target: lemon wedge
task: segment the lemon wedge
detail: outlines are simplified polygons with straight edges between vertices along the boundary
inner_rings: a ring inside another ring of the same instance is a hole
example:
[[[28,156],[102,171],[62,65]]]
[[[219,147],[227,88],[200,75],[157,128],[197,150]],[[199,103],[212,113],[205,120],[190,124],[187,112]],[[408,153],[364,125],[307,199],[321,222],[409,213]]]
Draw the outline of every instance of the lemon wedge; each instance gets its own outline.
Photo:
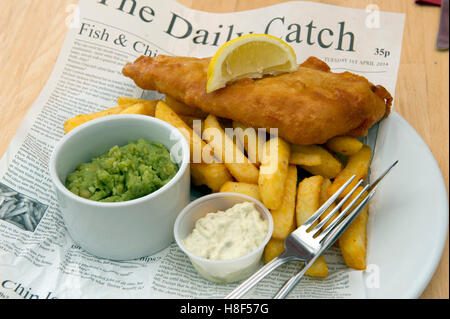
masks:
[[[209,93],[223,87],[228,83],[243,78],[259,78],[268,74],[275,75],[283,73],[295,71],[297,68],[297,60],[294,50],[285,42],[274,36],[263,34],[249,34],[229,41],[221,46],[211,60],[207,72],[207,84],[206,91]]]

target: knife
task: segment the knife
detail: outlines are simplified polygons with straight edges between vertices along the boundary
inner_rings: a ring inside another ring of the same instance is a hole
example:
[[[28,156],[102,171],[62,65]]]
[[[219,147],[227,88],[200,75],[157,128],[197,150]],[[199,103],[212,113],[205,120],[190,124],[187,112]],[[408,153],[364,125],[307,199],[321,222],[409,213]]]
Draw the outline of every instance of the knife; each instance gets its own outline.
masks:
[[[448,50],[449,48],[449,0],[443,0],[441,6],[441,12],[439,29],[437,41],[437,48],[440,50]]]

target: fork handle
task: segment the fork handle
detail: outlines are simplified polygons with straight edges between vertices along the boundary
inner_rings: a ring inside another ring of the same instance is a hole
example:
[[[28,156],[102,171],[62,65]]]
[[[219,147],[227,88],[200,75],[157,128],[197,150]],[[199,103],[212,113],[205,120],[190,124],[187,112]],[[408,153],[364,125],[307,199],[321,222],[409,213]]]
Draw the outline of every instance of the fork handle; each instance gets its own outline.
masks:
[[[376,191],[376,186],[358,206],[350,214],[346,216],[345,220],[332,231],[330,237],[331,239],[334,238],[334,240],[330,240],[324,244],[314,258],[308,261],[300,271],[295,275],[290,278],[277,293],[274,297],[274,299],[284,299],[302,278],[306,272],[325,250],[329,248],[340,235],[343,231],[344,232],[351,223],[368,203]]]
[[[244,295],[253,287],[266,276],[274,270],[280,266],[294,259],[291,257],[285,256],[283,252],[282,254],[278,256],[261,268],[224,298],[227,299],[239,299]]]
[[[273,299],[284,299],[297,284],[302,278],[306,272],[310,267],[312,263],[308,263],[310,264],[304,266],[301,271],[300,271],[295,275],[290,278],[277,293],[274,297]]]

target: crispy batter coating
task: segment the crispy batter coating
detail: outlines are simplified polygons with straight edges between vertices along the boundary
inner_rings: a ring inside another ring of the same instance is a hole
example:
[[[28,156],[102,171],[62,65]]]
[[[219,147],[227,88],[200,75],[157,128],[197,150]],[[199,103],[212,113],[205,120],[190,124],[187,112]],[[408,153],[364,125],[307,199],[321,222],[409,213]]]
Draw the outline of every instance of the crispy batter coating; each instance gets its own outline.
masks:
[[[326,63],[314,57],[307,59],[295,72],[255,79],[245,78],[229,84],[226,87],[210,93],[206,94],[207,69],[211,58],[176,57],[160,55],[156,57],[140,57],[133,63],[128,63],[123,69],[123,74],[133,79],[138,86],[147,90],[155,90],[171,96],[191,106],[220,117],[231,119],[256,128],[278,128],[279,135],[290,142],[301,145],[322,144],[333,137],[346,135],[356,137],[365,136],[371,126],[388,115],[393,98],[383,86],[375,86],[364,77],[347,72],[341,73],[332,73]]]

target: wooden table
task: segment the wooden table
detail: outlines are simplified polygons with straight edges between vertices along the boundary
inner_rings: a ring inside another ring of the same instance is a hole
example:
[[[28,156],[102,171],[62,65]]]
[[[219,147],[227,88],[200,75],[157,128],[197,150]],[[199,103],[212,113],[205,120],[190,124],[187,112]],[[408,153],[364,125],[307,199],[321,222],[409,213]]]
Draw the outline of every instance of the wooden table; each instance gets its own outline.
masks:
[[[449,53],[436,51],[435,46],[440,11],[438,7],[421,6],[414,4],[414,0],[323,0],[319,2],[356,8],[365,8],[369,4],[377,4],[381,10],[406,13],[406,23],[395,105],[396,110],[419,132],[431,149],[443,173],[448,193],[449,177]],[[0,52],[1,71],[0,77],[0,156],[4,153],[29,108],[37,97],[47,80],[54,66],[66,33],[65,23],[74,0],[18,0],[14,1],[2,1],[2,10],[0,10],[0,42],[3,46]],[[246,10],[282,2],[285,0],[177,0],[182,4],[200,10],[219,12]],[[422,297],[427,298],[449,298],[449,250],[447,237],[447,244],[438,269]]]

